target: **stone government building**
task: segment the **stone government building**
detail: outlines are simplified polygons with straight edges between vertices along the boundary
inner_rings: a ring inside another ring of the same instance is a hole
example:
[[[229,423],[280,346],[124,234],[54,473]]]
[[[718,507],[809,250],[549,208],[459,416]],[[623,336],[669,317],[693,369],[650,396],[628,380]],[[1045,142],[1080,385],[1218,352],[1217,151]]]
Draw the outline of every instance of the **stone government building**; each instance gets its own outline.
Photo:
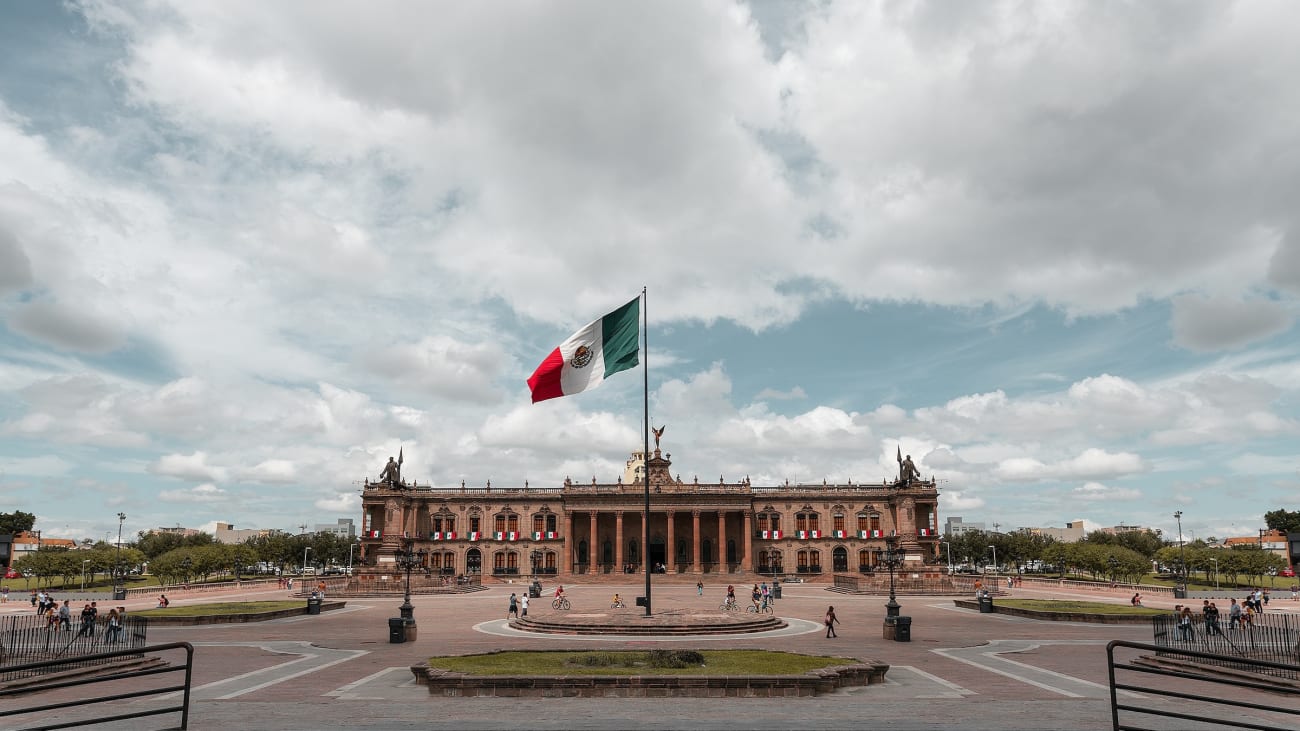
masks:
[[[360,580],[395,573],[397,554],[424,550],[423,567],[432,576],[480,575],[505,578],[536,573],[564,579],[595,574],[642,573],[645,550],[657,572],[691,576],[725,574],[796,575],[812,580],[834,574],[873,573],[886,546],[886,537],[896,536],[905,558],[904,570],[915,570],[938,561],[938,491],[934,480],[922,480],[908,459],[898,481],[880,484],[752,485],[748,478],[735,482],[685,482],[670,475],[671,460],[656,447],[648,463],[651,505],[648,538],[643,537],[644,489],[641,479],[645,453],[633,452],[623,476],[616,483],[576,483],[567,478],[560,487],[466,487],[441,488],[407,482],[400,477],[400,462],[391,461],[378,482],[367,481],[363,489],[361,559],[357,572]]]

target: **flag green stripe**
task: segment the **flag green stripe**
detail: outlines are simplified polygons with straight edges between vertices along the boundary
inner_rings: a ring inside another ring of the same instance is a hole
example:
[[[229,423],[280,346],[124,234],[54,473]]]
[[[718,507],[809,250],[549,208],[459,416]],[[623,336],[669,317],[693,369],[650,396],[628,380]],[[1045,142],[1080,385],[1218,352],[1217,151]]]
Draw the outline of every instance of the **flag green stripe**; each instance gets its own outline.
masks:
[[[627,304],[602,318],[602,345],[605,367],[604,376],[608,377],[615,373],[638,366],[639,340],[639,297]]]

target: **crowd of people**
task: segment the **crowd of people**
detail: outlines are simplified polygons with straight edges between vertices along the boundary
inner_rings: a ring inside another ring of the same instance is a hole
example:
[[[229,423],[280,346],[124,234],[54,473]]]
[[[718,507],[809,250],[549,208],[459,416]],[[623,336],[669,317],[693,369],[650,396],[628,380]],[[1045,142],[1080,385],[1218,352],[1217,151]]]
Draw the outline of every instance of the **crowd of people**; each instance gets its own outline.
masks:
[[[38,617],[44,617],[46,628],[51,631],[73,631],[73,609],[70,600],[65,599],[61,602],[51,594],[43,590],[32,590],[30,601]],[[79,626],[76,637],[94,638],[100,621],[97,600],[84,603],[78,615]],[[111,608],[103,622],[105,630],[103,636],[104,643],[115,643],[119,641],[125,607]]]

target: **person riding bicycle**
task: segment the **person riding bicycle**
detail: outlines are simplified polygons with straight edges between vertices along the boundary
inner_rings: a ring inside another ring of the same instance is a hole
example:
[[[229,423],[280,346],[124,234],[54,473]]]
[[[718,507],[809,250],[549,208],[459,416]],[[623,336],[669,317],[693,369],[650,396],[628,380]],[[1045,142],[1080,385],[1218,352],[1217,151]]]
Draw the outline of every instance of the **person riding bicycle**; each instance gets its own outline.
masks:
[[[751,593],[751,601],[755,610],[759,608],[760,605],[761,593],[757,584],[754,584]]]
[[[613,596],[611,604],[613,608],[622,608],[625,606],[619,594],[615,593]]]
[[[554,599],[560,599],[564,598],[564,589],[562,585],[557,585],[554,595]]]
[[[725,604],[729,606],[735,606],[736,602],[735,594],[735,590],[733,585],[728,585],[727,590]]]

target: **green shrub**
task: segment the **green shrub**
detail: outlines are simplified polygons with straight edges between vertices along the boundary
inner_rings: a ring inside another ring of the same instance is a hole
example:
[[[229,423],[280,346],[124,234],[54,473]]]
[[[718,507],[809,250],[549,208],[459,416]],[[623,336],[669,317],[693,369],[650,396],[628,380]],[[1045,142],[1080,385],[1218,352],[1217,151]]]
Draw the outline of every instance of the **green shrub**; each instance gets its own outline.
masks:
[[[696,651],[686,650],[653,650],[649,652],[648,663],[651,667],[662,668],[680,669],[690,667],[697,667],[704,664],[704,658],[702,654]]]
[[[571,664],[588,667],[607,667],[624,664],[624,660],[617,655],[610,653],[588,653],[571,659],[568,664]]]

